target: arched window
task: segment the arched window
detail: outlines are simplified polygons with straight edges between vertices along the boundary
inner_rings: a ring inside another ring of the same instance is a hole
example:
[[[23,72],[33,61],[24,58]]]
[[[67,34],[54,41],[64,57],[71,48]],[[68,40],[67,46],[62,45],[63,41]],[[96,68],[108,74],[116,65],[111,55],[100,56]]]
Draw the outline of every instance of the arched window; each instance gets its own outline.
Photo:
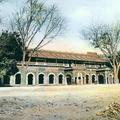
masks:
[[[62,84],[63,82],[63,75],[61,73],[59,76],[59,84]]]
[[[39,74],[39,84],[44,84],[44,74]]]
[[[95,75],[92,75],[92,83],[95,83]]]
[[[89,75],[86,75],[86,84],[89,84]]]
[[[81,77],[79,75],[78,79],[81,80]]]
[[[52,74],[50,74],[49,77],[49,84],[54,84],[54,77],[56,77]]]
[[[99,84],[104,84],[105,83],[104,78],[104,76],[102,75],[98,75],[98,78]]]
[[[72,79],[71,75],[66,75],[67,84],[70,85],[72,84]]]
[[[33,85],[33,74],[28,74],[28,80],[27,78],[28,82],[28,85]]]
[[[21,84],[21,74],[19,73],[20,74],[16,74],[15,77],[15,84]]]

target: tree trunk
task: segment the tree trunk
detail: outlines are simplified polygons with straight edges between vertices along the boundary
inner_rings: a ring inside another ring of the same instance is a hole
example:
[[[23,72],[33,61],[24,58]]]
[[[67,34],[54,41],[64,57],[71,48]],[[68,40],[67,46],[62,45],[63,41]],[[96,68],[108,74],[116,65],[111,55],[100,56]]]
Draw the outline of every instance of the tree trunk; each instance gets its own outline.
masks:
[[[114,65],[113,68],[114,80],[114,81],[115,84],[119,83],[118,75],[119,69],[120,68],[116,66],[118,65]]]
[[[25,59],[26,53],[27,52],[23,51],[23,55],[22,62],[22,68],[26,67],[25,66]]]
[[[23,51],[22,66],[22,71],[21,72],[22,74],[21,79],[22,77],[21,81],[22,79],[21,83],[22,85],[26,85],[26,63],[25,59],[26,55],[26,51]]]

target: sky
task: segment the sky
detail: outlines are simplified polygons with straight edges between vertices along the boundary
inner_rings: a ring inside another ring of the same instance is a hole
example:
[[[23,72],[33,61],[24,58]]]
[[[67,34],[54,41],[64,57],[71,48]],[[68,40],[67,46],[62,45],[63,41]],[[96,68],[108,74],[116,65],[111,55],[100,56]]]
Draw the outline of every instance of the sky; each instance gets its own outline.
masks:
[[[94,23],[99,23],[97,24],[104,23],[113,23],[120,20],[120,0],[47,0],[46,2],[47,4],[51,4],[55,3],[58,7],[61,13],[65,18],[67,22],[67,30],[63,36],[57,38],[50,43],[42,49],[61,51],[72,52],[76,52],[81,53],[89,51],[94,52],[94,51],[99,52],[99,50],[94,49],[92,45],[86,40],[80,37],[80,31],[85,28]],[[24,2],[23,1],[25,0],[8,0],[8,1],[0,6],[1,13],[0,14],[3,19],[3,26],[7,27],[8,25],[6,21],[9,19],[12,12],[13,11],[15,11],[15,9],[22,6]]]

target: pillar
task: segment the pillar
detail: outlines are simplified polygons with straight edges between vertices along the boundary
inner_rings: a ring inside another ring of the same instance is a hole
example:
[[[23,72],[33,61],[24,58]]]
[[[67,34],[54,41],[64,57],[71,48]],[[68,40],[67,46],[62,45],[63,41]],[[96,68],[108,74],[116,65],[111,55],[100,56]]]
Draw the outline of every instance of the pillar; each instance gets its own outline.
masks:
[[[99,84],[98,75],[96,75],[96,78],[95,83],[98,84]]]
[[[36,76],[33,72],[33,85],[36,85]]]
[[[67,85],[67,80],[65,75],[64,80],[64,85]]]
[[[48,85],[49,77],[50,76],[45,75],[44,78],[44,85]]]
[[[109,82],[109,78],[108,81],[107,80],[108,76],[106,70],[105,72],[105,84],[108,84]]]
[[[89,84],[92,84],[92,75],[90,73],[89,78]]]
[[[37,72],[36,74],[35,72],[35,85],[39,85],[39,81],[38,83],[39,78],[37,77],[39,77]]]
[[[81,74],[81,85],[83,85],[83,78]]]
[[[10,77],[10,84],[11,86],[15,86],[15,76],[13,75],[11,76]]]
[[[59,77],[58,76],[54,76],[54,84],[57,85],[59,84]]]
[[[21,72],[21,85],[23,86],[27,85],[27,81],[26,83],[27,79],[27,76],[25,71]]]

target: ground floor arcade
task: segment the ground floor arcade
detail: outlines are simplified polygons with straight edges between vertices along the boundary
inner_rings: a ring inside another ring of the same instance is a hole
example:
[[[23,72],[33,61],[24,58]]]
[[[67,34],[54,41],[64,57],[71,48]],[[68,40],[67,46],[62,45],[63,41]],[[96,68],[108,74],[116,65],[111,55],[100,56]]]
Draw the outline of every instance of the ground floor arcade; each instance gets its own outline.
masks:
[[[74,74],[68,73],[57,73],[59,74],[51,73],[47,73],[49,74],[43,73],[39,73],[36,75],[35,73],[31,72],[26,73],[24,79],[21,72],[19,72],[14,75],[9,77],[10,76],[4,76],[4,78],[1,84],[9,85],[14,86],[21,86],[28,85],[26,86],[35,85],[65,85],[78,84],[82,85],[89,84],[112,84],[114,83],[114,79],[112,75],[111,74],[108,76],[107,77],[103,74],[88,74],[84,75],[80,73],[79,72],[79,76],[74,76]]]

